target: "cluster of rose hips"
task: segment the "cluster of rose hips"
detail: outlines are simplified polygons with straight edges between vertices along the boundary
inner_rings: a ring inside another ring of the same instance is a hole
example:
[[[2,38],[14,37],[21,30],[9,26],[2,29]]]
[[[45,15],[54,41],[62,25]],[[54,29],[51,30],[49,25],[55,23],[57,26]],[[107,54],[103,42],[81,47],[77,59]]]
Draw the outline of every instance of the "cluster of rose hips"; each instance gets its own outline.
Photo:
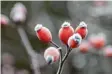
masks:
[[[86,36],[88,32],[87,25],[85,22],[80,22],[80,23],[76,29],[74,30],[72,26],[71,26],[69,22],[64,22],[61,27],[58,34],[59,36],[60,41],[66,46],[67,46],[69,51],[70,51],[75,48],[79,49],[79,51],[83,53],[92,52],[91,49],[93,49],[93,48],[99,51],[95,51],[95,52],[99,52],[101,51],[104,56],[112,57],[112,46],[110,45],[109,45],[105,47],[104,48],[106,41],[105,35],[101,33],[99,34],[93,34],[88,37],[88,41],[83,40]],[[63,48],[61,48],[56,44],[52,41],[52,35],[49,29],[40,24],[37,24],[35,27],[36,34],[39,39],[40,40],[45,43],[51,43],[55,45],[57,47],[50,47],[45,50],[44,55],[45,59],[48,64],[50,64],[54,62],[58,61],[61,56],[62,55],[60,51]],[[26,20],[26,17],[27,11],[24,5],[20,3],[16,3],[12,9],[11,14],[10,12],[10,17],[15,24],[22,23]],[[1,26],[6,26],[8,25],[10,21],[8,17],[2,14],[1,17],[1,21],[0,19]],[[102,49],[102,50],[98,50],[100,49]]]
[[[69,50],[72,50],[74,48],[80,47],[78,46],[81,44],[82,38],[83,40],[86,36],[88,32],[87,28],[87,24],[84,22],[80,22],[80,23],[76,29],[75,28],[75,32],[74,30],[72,26],[71,26],[69,22],[64,22],[61,27],[59,31],[59,38],[61,41],[65,46],[68,46]],[[40,40],[45,43],[52,43],[52,35],[49,29],[45,27],[41,24],[37,24],[35,27],[36,34],[39,39]],[[50,64],[59,60],[61,54],[60,53],[59,49],[58,48],[60,47],[50,47],[46,49],[44,53],[44,56],[47,63]]]

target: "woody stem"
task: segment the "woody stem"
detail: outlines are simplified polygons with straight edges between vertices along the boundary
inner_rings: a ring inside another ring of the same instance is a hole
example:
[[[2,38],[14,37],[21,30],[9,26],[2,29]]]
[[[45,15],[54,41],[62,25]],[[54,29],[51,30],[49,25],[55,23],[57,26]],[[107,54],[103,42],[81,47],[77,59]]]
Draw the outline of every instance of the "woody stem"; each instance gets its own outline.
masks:
[[[62,51],[61,47],[58,46],[55,42],[51,41],[50,43],[52,44],[59,49],[60,55],[60,60],[58,69],[56,74],[61,74],[64,63],[66,60],[71,50],[71,47],[70,49],[68,45],[65,45],[68,47],[65,49],[67,49],[66,53],[62,59]]]
[[[57,74],[61,74],[61,72],[63,68],[64,63],[68,56],[71,50],[68,46],[67,44],[67,50],[68,50],[64,56],[60,64],[59,63],[59,67],[57,73]]]

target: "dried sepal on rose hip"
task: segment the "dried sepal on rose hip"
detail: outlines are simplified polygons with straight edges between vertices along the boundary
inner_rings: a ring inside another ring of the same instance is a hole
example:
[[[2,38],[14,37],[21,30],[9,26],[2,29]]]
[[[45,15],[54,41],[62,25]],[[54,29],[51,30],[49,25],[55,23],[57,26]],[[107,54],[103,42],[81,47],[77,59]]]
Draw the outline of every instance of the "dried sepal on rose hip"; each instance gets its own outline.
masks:
[[[74,34],[70,37],[69,36],[68,42],[68,46],[71,48],[75,48],[79,47],[80,43],[81,45],[82,37],[81,38],[80,34],[76,33]]]
[[[74,30],[72,26],[71,27],[70,23],[65,21],[62,25],[59,31],[59,35],[58,33],[59,37],[59,38],[63,44],[67,45],[67,44],[69,37],[73,35],[74,34]]]
[[[83,40],[87,35],[88,33],[87,24],[86,23],[82,21],[81,23],[80,21],[80,23],[76,29],[75,28],[75,33],[79,33],[81,36]]]
[[[41,25],[43,24],[37,24],[34,29],[35,29],[36,33],[37,36],[39,40],[45,43],[48,43],[52,41],[52,35],[49,29],[43,26]]]
[[[47,64],[51,64],[59,60],[60,56],[59,50],[57,48],[53,47],[50,47],[46,49],[44,53],[44,57],[47,63]]]

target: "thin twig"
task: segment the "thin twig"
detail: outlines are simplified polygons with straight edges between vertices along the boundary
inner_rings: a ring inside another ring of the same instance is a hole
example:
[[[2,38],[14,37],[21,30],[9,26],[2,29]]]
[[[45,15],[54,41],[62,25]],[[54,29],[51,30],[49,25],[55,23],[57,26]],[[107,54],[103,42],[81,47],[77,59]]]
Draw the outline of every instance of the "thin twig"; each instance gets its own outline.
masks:
[[[60,46],[55,43],[56,42],[50,41],[50,43],[54,45],[56,47],[57,47],[60,53],[60,64],[62,60],[62,49],[63,48],[59,47]]]
[[[67,44],[67,50],[68,50],[64,56],[60,64],[59,63],[59,68],[58,69],[57,74],[61,74],[64,63],[68,56],[71,50],[68,46]]]
[[[59,44],[58,46],[55,42],[51,41],[49,42],[55,46],[55,47],[59,48]]]
[[[60,51],[60,60],[58,69],[57,73],[60,72],[61,72],[62,60],[62,50],[58,50]]]
[[[69,54],[72,49],[68,47],[70,46],[67,46],[67,47],[68,51],[67,52],[63,58],[62,61],[63,63],[65,61]]]
[[[71,49],[67,44],[66,47],[67,45],[66,52],[66,53],[62,59],[62,49],[59,49],[60,55],[60,60],[58,69],[56,74],[61,74],[64,63],[68,56],[71,50]],[[60,48],[55,42],[51,41],[50,43],[54,45],[55,47]]]
[[[58,48],[60,53],[60,58],[59,65],[57,73],[60,73],[62,69],[61,70],[62,66],[61,68],[62,64],[62,49],[59,49],[60,48],[55,42],[51,41],[50,43],[54,45],[54,46]]]

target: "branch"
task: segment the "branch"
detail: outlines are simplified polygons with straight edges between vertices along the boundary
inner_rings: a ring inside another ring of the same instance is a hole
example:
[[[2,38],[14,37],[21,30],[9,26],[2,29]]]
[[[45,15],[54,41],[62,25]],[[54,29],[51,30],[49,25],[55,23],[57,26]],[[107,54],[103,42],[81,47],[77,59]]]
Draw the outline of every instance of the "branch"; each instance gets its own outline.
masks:
[[[68,56],[71,50],[68,46],[67,44],[67,50],[68,50],[64,56],[60,64],[59,63],[59,67],[57,73],[57,74],[61,74],[61,73],[64,63]]]
[[[54,46],[58,48],[60,53],[60,60],[58,70],[56,74],[61,74],[62,69],[65,61],[67,58],[69,54],[72,49],[67,45],[65,46],[67,46],[66,51],[66,53],[62,59],[62,50],[55,42],[51,41],[50,43],[54,45]],[[59,48],[60,48],[61,49],[59,49]]]
[[[68,50],[62,60],[62,62],[64,62],[68,56],[71,50],[72,50],[67,44],[67,50]]]
[[[54,45],[54,46],[58,48],[60,53],[60,58],[59,65],[57,73],[61,72],[62,68],[61,70],[62,66],[61,68],[62,64],[62,51],[61,47],[58,46],[55,42],[51,41],[50,43]],[[59,49],[59,48],[60,48],[61,49]]]
[[[58,46],[55,42],[51,41],[49,42],[55,46],[55,47],[59,48],[59,44]]]

